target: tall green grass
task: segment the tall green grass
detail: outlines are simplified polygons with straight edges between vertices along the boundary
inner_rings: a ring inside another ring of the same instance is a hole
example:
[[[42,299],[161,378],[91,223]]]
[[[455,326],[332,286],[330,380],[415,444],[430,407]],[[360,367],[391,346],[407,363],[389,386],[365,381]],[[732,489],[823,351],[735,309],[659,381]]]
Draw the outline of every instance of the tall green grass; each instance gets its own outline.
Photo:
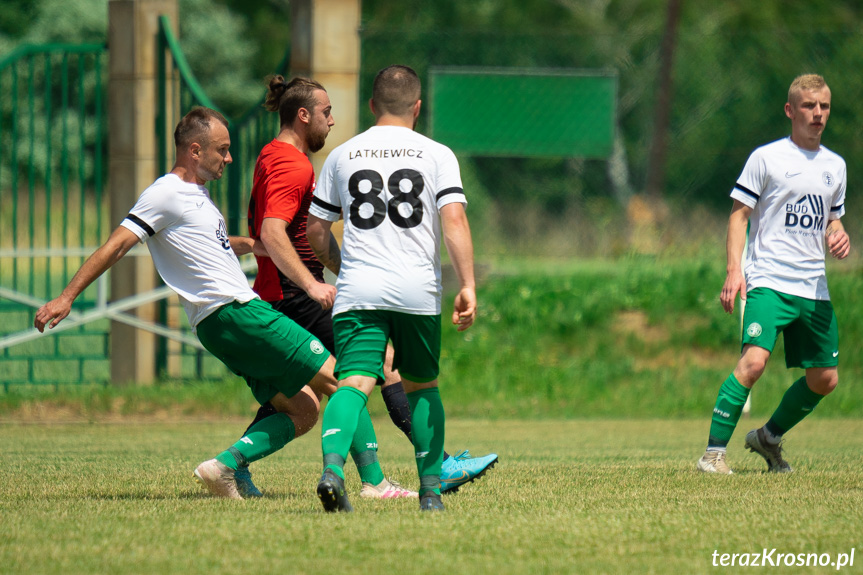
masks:
[[[655,258],[633,257],[599,261],[507,261],[482,267],[483,279],[478,291],[479,313],[475,326],[460,334],[448,322],[452,297],[446,295],[440,383],[448,414],[489,418],[680,417],[708,417],[720,384],[732,370],[739,356],[740,317],[723,313],[717,298],[724,279],[724,266],[719,258],[677,259],[667,256]],[[74,419],[94,420],[141,415],[166,418],[175,415],[247,416],[255,404],[241,379],[231,376],[210,381],[164,382],[148,387],[46,387],[10,386],[9,393],[0,393],[0,418],[47,418],[52,409]],[[840,386],[818,407],[818,416],[863,416],[863,387],[856,385],[863,375],[863,311],[855,297],[863,290],[863,277],[854,261],[829,265],[830,286],[840,326]],[[803,372],[785,369],[781,338],[766,372],[753,391],[753,415],[768,417],[787,387]],[[372,399],[372,409],[383,414],[380,400]]]
[[[595,416],[662,417],[704,414],[714,402],[718,387],[734,367],[740,352],[740,316],[725,314],[717,299],[725,276],[723,260],[677,260],[668,256],[660,258],[626,258],[620,260],[558,265],[515,263],[489,276],[479,292],[479,318],[474,328],[460,334],[445,328],[441,383],[451,412],[489,416],[548,417],[591,417]],[[840,387],[819,408],[820,414],[863,415],[863,391],[855,383],[863,374],[863,310],[854,302],[863,285],[857,266],[830,265],[830,285],[840,327]],[[753,392],[753,414],[768,415],[786,389],[803,371],[785,369],[781,338],[767,370]]]

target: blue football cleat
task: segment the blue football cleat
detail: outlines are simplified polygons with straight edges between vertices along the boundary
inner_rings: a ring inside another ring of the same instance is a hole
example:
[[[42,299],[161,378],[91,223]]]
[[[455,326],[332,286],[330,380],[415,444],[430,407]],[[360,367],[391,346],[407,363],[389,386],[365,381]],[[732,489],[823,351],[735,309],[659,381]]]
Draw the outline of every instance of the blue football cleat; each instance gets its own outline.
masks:
[[[455,493],[463,485],[481,477],[498,462],[498,456],[493,453],[482,457],[472,458],[467,449],[449,457],[443,462],[440,479],[441,483],[441,493]]]
[[[256,487],[252,481],[251,475],[248,466],[241,466],[234,472],[234,478],[236,482],[237,490],[243,498],[258,498],[263,497],[262,492]]]

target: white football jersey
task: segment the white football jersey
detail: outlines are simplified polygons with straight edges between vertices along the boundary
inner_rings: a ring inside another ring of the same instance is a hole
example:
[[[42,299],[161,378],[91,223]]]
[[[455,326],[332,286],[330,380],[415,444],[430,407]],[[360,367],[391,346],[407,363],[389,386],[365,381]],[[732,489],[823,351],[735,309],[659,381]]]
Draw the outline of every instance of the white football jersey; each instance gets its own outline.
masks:
[[[344,229],[341,264],[333,313],[362,309],[390,310],[419,315],[441,314],[441,284],[440,261],[441,226],[439,209],[452,202],[466,204],[457,159],[450,149],[408,128],[392,126],[375,126],[349,140],[332,151],[323,165],[309,212],[322,219],[336,222],[344,212]]]
[[[178,176],[169,173],[156,181],[143,192],[121,225],[136,234],[142,242],[147,244],[157,270],[164,282],[178,294],[193,328],[217,308],[233,301],[246,302],[258,297],[251,288],[230,245],[223,216],[211,200],[207,188],[183,181]]]
[[[825,234],[828,221],[841,218],[845,213],[846,175],[845,161],[838,155],[822,146],[818,151],[805,150],[794,144],[789,136],[756,149],[750,156],[730,196],[752,208],[745,273],[747,281],[747,291],[759,287],[766,287],[784,293],[810,299],[829,300],[824,263],[826,244]]]

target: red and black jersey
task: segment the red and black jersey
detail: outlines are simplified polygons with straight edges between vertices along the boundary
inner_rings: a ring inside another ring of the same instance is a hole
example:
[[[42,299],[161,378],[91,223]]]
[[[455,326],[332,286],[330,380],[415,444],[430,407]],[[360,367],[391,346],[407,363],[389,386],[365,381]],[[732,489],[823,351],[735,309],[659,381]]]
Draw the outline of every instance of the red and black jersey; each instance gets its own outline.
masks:
[[[288,222],[287,235],[302,261],[317,280],[323,282],[323,264],[317,259],[308,242],[306,233],[307,219],[315,185],[314,170],[308,157],[291,144],[273,140],[263,148],[257,159],[248,213],[249,236],[259,240],[264,218],[277,218]],[[273,302],[284,299],[288,299],[305,292],[281,273],[269,257],[257,257],[258,271],[253,288],[264,301]]]

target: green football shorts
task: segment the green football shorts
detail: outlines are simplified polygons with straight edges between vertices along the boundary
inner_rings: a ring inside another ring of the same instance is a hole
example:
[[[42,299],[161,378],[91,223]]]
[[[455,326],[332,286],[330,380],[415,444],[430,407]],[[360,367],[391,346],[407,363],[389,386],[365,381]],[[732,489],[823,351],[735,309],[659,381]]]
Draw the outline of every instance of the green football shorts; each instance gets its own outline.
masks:
[[[386,310],[353,310],[336,314],[333,319],[337,362],[335,372],[338,380],[354,375],[361,375],[378,378],[382,377],[387,341],[391,339],[394,349],[393,369],[398,369],[403,379],[418,383],[430,382],[438,377],[441,345],[441,315],[416,315]]]
[[[772,352],[780,332],[784,334],[786,367],[790,368],[831,367],[838,365],[838,333],[837,322],[832,303],[828,300],[814,300],[786,294],[767,288],[756,288],[748,292],[744,312],[742,345],[751,344]]]
[[[269,304],[257,298],[245,303],[234,301],[219,308],[199,323],[196,330],[199,339],[204,347],[229,367],[231,371],[245,379],[257,401],[263,405],[279,392],[290,398],[295,395],[320,371],[330,354],[319,340],[281,313],[274,310]]]

